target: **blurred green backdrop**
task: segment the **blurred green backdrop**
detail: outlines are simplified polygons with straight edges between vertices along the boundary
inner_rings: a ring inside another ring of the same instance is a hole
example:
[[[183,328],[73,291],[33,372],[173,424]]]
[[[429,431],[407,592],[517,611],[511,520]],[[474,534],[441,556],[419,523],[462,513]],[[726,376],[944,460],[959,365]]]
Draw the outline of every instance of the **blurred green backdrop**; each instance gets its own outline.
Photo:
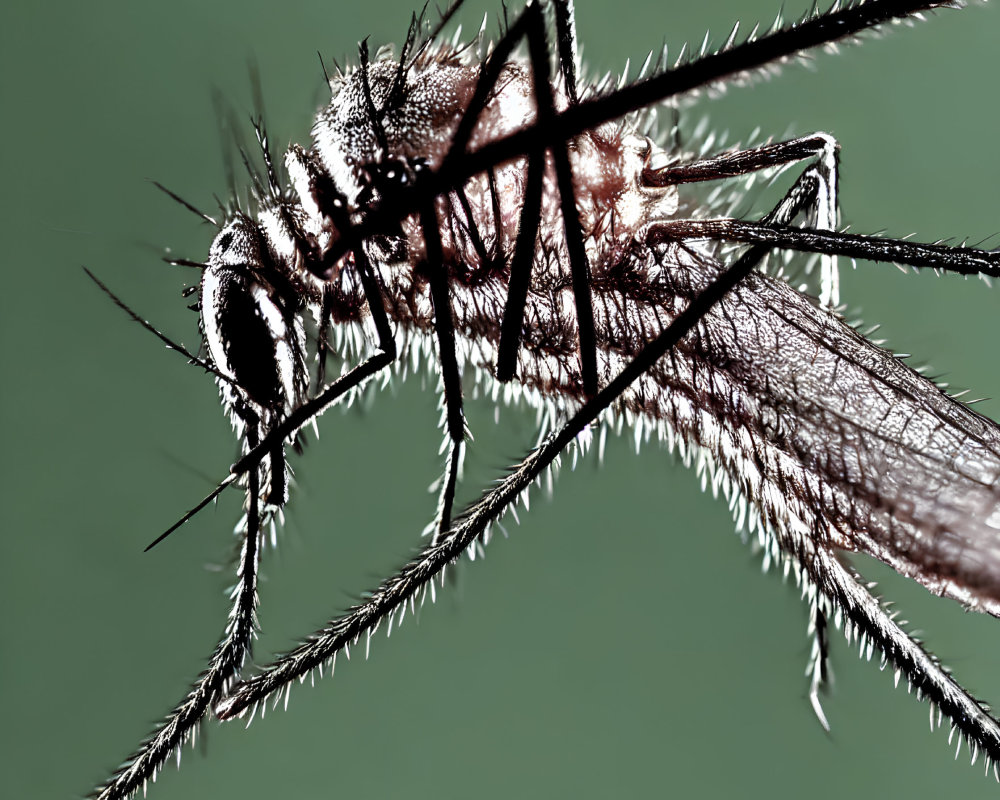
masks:
[[[161,329],[194,346],[197,321],[178,292],[193,275],[159,263],[162,247],[199,259],[212,233],[145,181],[154,177],[209,210],[225,187],[211,94],[214,86],[248,110],[247,59],[259,62],[273,139],[303,142],[323,89],[316,53],[351,61],[357,40],[369,34],[373,44],[402,40],[413,6],[405,2],[255,2],[135,4],[102,0],[91,3],[8,3],[0,14],[6,287],[0,296],[3,528],[0,580],[5,611],[0,622],[0,749],[6,797],[81,797],[126,755],[186,690],[224,628],[231,536],[240,498],[228,497],[150,554],[141,548],[223,476],[236,450],[211,380],[136,327],[86,280],[79,266],[85,263]],[[945,732],[927,733],[927,710],[835,638],[836,691],[825,703],[833,734],[824,734],[807,703],[805,607],[737,538],[725,507],[697,490],[694,476],[653,446],[636,456],[626,441],[615,441],[600,469],[592,457],[560,475],[552,501],[538,494],[522,523],[492,545],[485,562],[462,566],[457,587],[387,640],[378,637],[369,660],[341,661],[335,679],[293,692],[291,707],[251,726],[208,724],[197,751],[185,750],[182,770],[167,767],[149,797],[599,797],[668,794],[700,797],[995,796],[996,785],[951,759]],[[801,66],[695,107],[738,140],[757,128],[776,136],[826,129],[843,142],[843,218],[858,230],[978,240],[997,232],[996,49],[1000,6],[938,14],[930,22]],[[436,399],[413,379],[360,410],[327,415],[319,441],[297,463],[298,487],[279,550],[265,560],[259,661],[313,629],[408,556],[434,506],[426,490],[437,468]],[[901,349],[976,395],[1000,396],[995,353],[1000,296],[977,281],[904,276],[889,267],[864,266],[845,274],[844,299]],[[597,72],[641,62],[648,49],[726,35],[733,19],[771,21],[777,0],[685,2],[578,3],[582,54]],[[1000,702],[1000,627],[863,562],[968,687]],[[493,477],[533,439],[531,417],[506,411],[495,428],[488,404],[471,404],[470,481]],[[471,3],[467,31],[498,5]],[[808,4],[786,2],[789,17]],[[980,407],[998,417],[1000,403]]]

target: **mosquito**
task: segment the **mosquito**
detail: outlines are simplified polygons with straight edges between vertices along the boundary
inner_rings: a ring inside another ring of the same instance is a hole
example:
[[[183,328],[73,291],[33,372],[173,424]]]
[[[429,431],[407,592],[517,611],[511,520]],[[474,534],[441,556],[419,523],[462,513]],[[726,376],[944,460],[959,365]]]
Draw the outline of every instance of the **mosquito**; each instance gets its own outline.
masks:
[[[252,168],[249,198],[212,217],[166,191],[218,229],[205,261],[174,261],[201,271],[198,306],[205,348],[186,357],[213,375],[244,452],[223,482],[155,544],[233,484],[246,496],[233,605],[224,636],[190,693],[97,793],[100,798],[127,797],[146,785],[211,711],[222,720],[252,716],[287,698],[293,684],[333,670],[337,658],[398,626],[448,585],[445,578],[460,555],[481,553],[508,514],[567,457],[622,423],[675,449],[728,499],[740,526],[800,587],[811,614],[810,701],[821,725],[828,725],[819,696],[828,679],[831,630],[838,628],[918,691],[996,775],[1000,725],[891,615],[841,553],[860,551],[973,610],[1000,616],[1000,429],[857,333],[840,319],[836,256],[990,277],[1000,276],[1000,252],[855,234],[839,230],[837,141],[823,132],[716,152],[666,150],[646,109],[765,70],[795,54],[957,3],[866,1],[813,13],[793,24],[730,36],[722,46],[662,63],[647,62],[631,81],[587,85],[580,77],[572,2],[561,0],[546,6],[531,2],[507,20],[496,42],[442,38],[457,2],[433,25],[416,16],[398,53],[361,45],[356,66],[329,75],[331,101],[316,117],[311,146],[292,145],[278,158],[259,119],[253,123],[262,167]],[[409,563],[303,643],[253,675],[242,673],[256,629],[258,570],[262,546],[290,499],[288,455],[326,409],[351,400],[367,383],[421,361],[431,364],[441,392],[445,458],[429,537]],[[469,437],[464,408],[465,384],[473,379],[483,392],[538,408],[542,422],[537,445],[465,508],[456,504]],[[719,194],[708,210],[692,207],[696,189],[779,168],[798,170],[787,193],[756,218],[728,216]],[[816,255],[816,299],[760,268],[774,249]],[[330,381],[326,368],[331,353],[347,362],[342,375]]]

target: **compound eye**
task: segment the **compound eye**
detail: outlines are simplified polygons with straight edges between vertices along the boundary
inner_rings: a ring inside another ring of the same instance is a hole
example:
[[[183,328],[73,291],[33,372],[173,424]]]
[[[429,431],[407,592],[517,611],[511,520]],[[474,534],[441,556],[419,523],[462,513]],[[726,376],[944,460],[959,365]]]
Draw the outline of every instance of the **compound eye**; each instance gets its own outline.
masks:
[[[281,387],[274,353],[275,335],[268,323],[273,320],[280,320],[280,314],[260,287],[247,280],[247,275],[222,267],[205,285],[206,291],[202,301],[204,326],[209,350],[219,370],[233,378],[249,399],[262,408],[273,408],[279,404]]]
[[[200,310],[205,341],[212,358],[220,372],[233,380],[248,401],[261,411],[282,409],[296,401],[303,371],[299,327],[281,308],[259,276],[267,271],[262,260],[262,234],[255,224],[245,219],[234,219],[221,230],[211,246],[207,268],[202,275]]]

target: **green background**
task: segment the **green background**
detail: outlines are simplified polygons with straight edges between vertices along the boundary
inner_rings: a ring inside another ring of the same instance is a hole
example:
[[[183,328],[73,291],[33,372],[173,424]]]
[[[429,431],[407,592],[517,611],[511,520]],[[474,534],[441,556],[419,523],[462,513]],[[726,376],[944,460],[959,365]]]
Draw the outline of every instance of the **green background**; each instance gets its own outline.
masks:
[[[374,44],[402,40],[412,7],[407,3],[12,3],[1,12],[4,290],[0,317],[3,535],[0,546],[0,753],[5,797],[71,798],[88,792],[184,693],[223,629],[236,496],[227,497],[150,554],[141,548],[223,476],[236,451],[211,381],[130,322],[84,278],[85,263],[159,328],[194,346],[197,321],[178,292],[194,275],[159,263],[163,246],[194,259],[204,255],[212,232],[145,182],[154,177],[208,210],[226,189],[210,92],[217,87],[240,109],[249,109],[247,59],[258,60],[275,143],[303,141],[323,90],[316,54],[350,60],[364,35]],[[725,506],[699,491],[694,475],[654,446],[637,455],[623,439],[611,443],[603,467],[592,456],[560,474],[552,500],[541,494],[479,563],[463,565],[455,588],[388,639],[378,636],[369,661],[340,662],[335,679],[293,692],[290,709],[250,726],[209,724],[179,771],[168,766],[149,797],[463,797],[754,796],[995,796],[997,786],[951,758],[945,732],[928,733],[927,709],[835,638],[836,689],[824,704],[834,732],[824,734],[807,703],[805,607],[777,575],[760,576],[759,558],[738,541]],[[1000,6],[952,12],[841,54],[699,103],[693,110],[740,140],[757,127],[776,136],[826,129],[843,142],[843,219],[859,231],[980,240],[1000,230],[996,44],[1000,35]],[[408,556],[434,507],[426,488],[438,466],[435,397],[413,379],[361,408],[322,419],[322,438],[297,463],[298,486],[278,551],[267,555],[262,589],[260,661],[309,632]],[[893,344],[975,395],[1000,397],[994,342],[1000,332],[1000,296],[977,281],[911,276],[866,264],[845,273],[844,299]],[[583,55],[599,71],[640,63],[650,48],[726,35],[733,18],[771,21],[777,0],[710,2],[579,2]],[[969,688],[1000,702],[1000,626],[859,560]],[[532,416],[505,411],[496,427],[488,403],[470,403],[469,488],[498,474],[532,439]],[[467,31],[498,7],[489,1],[469,8]],[[998,417],[1000,403],[980,407]]]

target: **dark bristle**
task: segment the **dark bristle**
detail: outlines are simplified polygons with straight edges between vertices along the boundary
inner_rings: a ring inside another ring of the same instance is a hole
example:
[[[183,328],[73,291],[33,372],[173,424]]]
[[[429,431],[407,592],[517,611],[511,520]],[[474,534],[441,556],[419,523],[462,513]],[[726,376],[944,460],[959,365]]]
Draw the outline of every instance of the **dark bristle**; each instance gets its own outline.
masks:
[[[201,219],[218,228],[222,227],[219,222],[173,192],[157,181],[150,179],[150,182],[173,200]]]
[[[87,275],[112,302],[126,313],[129,317],[155,336],[169,348],[185,356],[191,364],[200,367],[224,381],[229,381],[230,379],[216,370],[214,366],[189,351],[182,345],[169,338],[137,314],[92,272],[85,266],[81,267]]]

